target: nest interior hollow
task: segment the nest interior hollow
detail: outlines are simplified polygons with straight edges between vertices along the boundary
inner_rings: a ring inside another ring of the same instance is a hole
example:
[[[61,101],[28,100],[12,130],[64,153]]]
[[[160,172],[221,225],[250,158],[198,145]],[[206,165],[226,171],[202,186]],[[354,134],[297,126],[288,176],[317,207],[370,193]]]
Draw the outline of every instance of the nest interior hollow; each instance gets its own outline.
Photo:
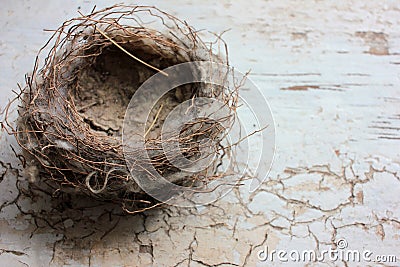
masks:
[[[138,88],[148,79],[154,74],[154,70],[150,69],[146,66],[132,58],[119,48],[112,45],[101,51],[103,52],[95,58],[93,63],[81,70],[77,76],[76,81],[70,93],[72,100],[83,120],[95,134],[117,137],[116,142],[120,142],[120,140],[125,112],[130,100]],[[188,99],[192,96],[194,88],[190,86],[180,86],[179,88],[175,88],[162,97],[159,102],[164,106],[158,115],[158,124],[161,124],[169,112],[178,104]],[[137,55],[143,60],[156,67],[162,69],[176,64],[176,60],[170,60],[161,56],[150,49],[145,50],[144,48],[134,49],[126,47],[130,53]],[[149,130],[149,138],[156,138],[159,134],[159,125]],[[148,127],[154,118],[156,111],[154,110],[146,123]],[[152,103],[146,103],[144,99],[143,104],[143,109],[147,109]]]

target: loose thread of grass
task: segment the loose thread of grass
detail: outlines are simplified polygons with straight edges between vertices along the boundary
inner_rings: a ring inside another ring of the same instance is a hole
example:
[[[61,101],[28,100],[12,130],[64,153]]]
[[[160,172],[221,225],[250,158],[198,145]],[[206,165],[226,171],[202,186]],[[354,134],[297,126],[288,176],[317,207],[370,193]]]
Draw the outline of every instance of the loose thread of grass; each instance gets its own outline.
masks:
[[[163,104],[161,104],[159,109],[158,110],[154,119],[150,126],[146,132],[144,136],[145,138],[154,126],[163,107]]]

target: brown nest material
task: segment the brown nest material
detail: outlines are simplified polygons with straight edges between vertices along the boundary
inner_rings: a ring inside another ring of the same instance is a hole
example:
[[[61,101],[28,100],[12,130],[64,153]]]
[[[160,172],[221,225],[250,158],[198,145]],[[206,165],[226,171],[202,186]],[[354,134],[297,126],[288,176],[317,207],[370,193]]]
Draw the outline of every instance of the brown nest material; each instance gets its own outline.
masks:
[[[26,78],[26,85],[16,99],[20,102],[16,127],[12,127],[11,123],[7,123],[9,132],[14,134],[24,153],[25,163],[32,182],[44,181],[54,191],[83,193],[104,201],[118,203],[128,212],[133,213],[142,211],[158,205],[158,202],[137,186],[128,169],[125,161],[121,139],[124,114],[131,98],[143,82],[160,70],[183,62],[200,61],[216,61],[227,65],[227,52],[217,56],[212,46],[225,47],[218,37],[218,42],[206,44],[200,39],[195,31],[184,22],[154,7],[118,5],[66,21],[54,34],[38,55],[32,75]],[[179,86],[159,99],[162,106],[156,104],[151,112],[147,124],[148,134],[145,139],[152,166],[170,182],[180,185],[191,186],[218,178],[216,167],[224,152],[220,140],[222,131],[217,122],[203,121],[189,125],[178,139],[185,152],[185,157],[192,158],[198,156],[199,143],[203,137],[212,138],[218,152],[213,164],[201,172],[189,174],[178,169],[169,162],[162,151],[160,132],[161,124],[171,110],[183,101],[201,96],[214,97],[224,101],[231,111],[235,109],[235,96],[221,88],[210,90],[209,86],[198,84]],[[37,67],[44,51],[49,51],[42,68]],[[137,56],[133,58],[129,54]]]

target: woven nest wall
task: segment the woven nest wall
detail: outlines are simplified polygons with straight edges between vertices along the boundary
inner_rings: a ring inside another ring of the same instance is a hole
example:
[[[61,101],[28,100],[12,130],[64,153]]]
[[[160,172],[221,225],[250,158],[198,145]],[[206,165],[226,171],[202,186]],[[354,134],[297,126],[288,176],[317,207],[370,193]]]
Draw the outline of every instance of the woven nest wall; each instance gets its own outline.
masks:
[[[199,38],[195,31],[184,22],[153,7],[118,5],[67,21],[57,30],[39,54],[33,72],[26,80],[26,85],[16,99],[19,103],[19,117],[15,128],[8,122],[8,130],[13,134],[24,151],[25,167],[32,183],[43,181],[54,191],[82,193],[101,200],[120,204],[125,211],[133,213],[142,211],[158,205],[157,201],[145,193],[135,182],[126,166],[121,139],[123,123],[126,108],[135,92],[147,79],[162,69],[184,62],[199,61],[216,61],[227,65],[226,54],[220,55],[213,54],[212,43],[206,44]],[[227,93],[221,88],[210,90],[209,86],[198,84],[191,84],[174,88],[160,99],[163,109],[156,105],[151,111],[146,126],[146,144],[153,166],[170,182],[186,186],[193,186],[218,178],[215,169],[221,157],[216,157],[213,164],[201,172],[189,174],[181,171],[169,163],[165,156],[160,143],[160,129],[164,119],[173,108],[186,100],[202,96],[213,97],[223,100],[232,111],[236,103],[232,93]],[[198,157],[199,143],[203,137],[214,138],[217,154],[221,156],[224,149],[220,142],[222,131],[216,122],[198,122],[187,126],[182,135],[177,137],[185,151],[185,158]],[[49,52],[40,68],[40,54],[47,49]],[[143,102],[144,109],[148,103]]]

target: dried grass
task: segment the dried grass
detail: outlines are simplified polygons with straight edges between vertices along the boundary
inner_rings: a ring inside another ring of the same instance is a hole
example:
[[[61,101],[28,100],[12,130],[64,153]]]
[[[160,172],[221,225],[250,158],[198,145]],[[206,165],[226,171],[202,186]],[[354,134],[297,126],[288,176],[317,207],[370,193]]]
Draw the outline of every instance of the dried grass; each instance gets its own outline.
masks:
[[[39,176],[30,180],[36,184],[38,179],[50,186],[54,192],[63,191],[87,194],[97,199],[120,204],[127,213],[140,212],[159,205],[156,200],[149,196],[137,186],[126,165],[121,142],[121,130],[117,126],[103,129],[100,123],[87,118],[85,114],[97,113],[94,107],[104,105],[95,99],[85,98],[85,94],[90,95],[87,79],[103,75],[98,71],[113,58],[119,57],[116,64],[127,64],[129,58],[136,60],[129,63],[132,72],[137,72],[136,80],[128,79],[121,81],[121,85],[131,86],[131,92],[124,98],[121,94],[119,101],[126,103],[143,81],[156,72],[178,63],[194,61],[216,61],[228,65],[226,53],[221,56],[213,53],[213,45],[221,51],[226,52],[226,47],[219,37],[217,42],[206,44],[200,39],[197,32],[183,21],[154,7],[117,5],[66,21],[53,35],[39,53],[32,74],[26,77],[26,85],[12,102],[6,107],[6,118],[2,125],[9,133],[14,135],[24,152],[24,165],[26,169],[34,169]],[[200,96],[214,97],[225,102],[229,109],[234,111],[237,103],[237,94],[227,93],[222,89],[211,90],[206,86],[192,85],[183,87],[164,98],[160,106],[154,107],[153,115],[146,132],[146,148],[149,152],[151,163],[158,172],[174,183],[187,186],[194,186],[200,182],[204,184],[220,175],[215,173],[215,167],[225,151],[220,142],[224,131],[217,122],[211,122],[205,119],[188,125],[177,138],[184,149],[183,154],[188,158],[197,158],[200,141],[206,137],[214,140],[219,155],[212,166],[205,171],[189,175],[172,166],[166,158],[157,129],[168,112],[180,101],[171,104],[169,98],[182,101]],[[16,125],[8,121],[10,105],[14,102],[19,104],[19,117]],[[39,69],[39,58],[50,49],[42,67]],[[110,78],[106,74],[103,83],[110,82]],[[101,81],[90,84],[94,86],[102,85]],[[111,92],[104,92],[105,96]]]

